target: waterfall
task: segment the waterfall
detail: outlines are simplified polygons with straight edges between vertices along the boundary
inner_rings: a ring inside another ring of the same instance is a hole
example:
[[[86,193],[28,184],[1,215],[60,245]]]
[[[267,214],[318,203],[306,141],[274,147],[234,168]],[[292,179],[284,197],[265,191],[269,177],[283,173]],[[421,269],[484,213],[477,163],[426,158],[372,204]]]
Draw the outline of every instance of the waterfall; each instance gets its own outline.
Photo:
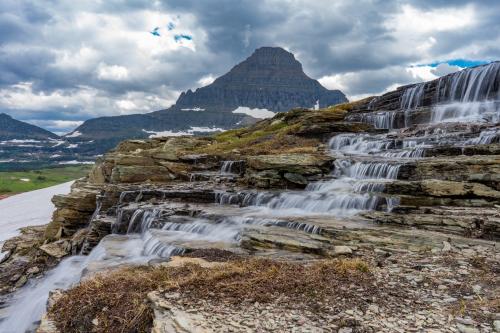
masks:
[[[402,96],[400,108],[406,110],[413,109],[422,106],[422,102],[424,95],[424,90],[427,83],[421,83],[409,88],[405,90]]]
[[[431,121],[434,123],[449,122],[484,122],[495,123],[500,122],[500,101],[484,101],[480,102],[477,101],[473,102],[457,102],[435,106],[432,110],[432,117]]]
[[[234,160],[229,160],[227,161],[223,161],[221,165],[220,172],[218,172],[222,175],[234,174],[238,174],[242,173],[243,169],[244,162],[245,161],[241,160],[232,161]]]
[[[397,112],[393,111],[385,111],[387,112],[364,113],[359,116],[361,117],[360,121],[366,123],[373,125],[377,129],[391,129],[395,128],[395,121]]]
[[[500,129],[496,128],[492,129],[487,129],[483,131],[481,131],[479,136],[475,138],[472,138],[466,141],[465,141],[464,145],[490,144],[496,142],[500,142]]]
[[[260,207],[269,213],[278,215],[314,213],[319,214],[334,214],[338,216],[350,216],[362,211],[379,209],[384,203],[388,206],[386,198],[377,195],[384,190],[384,181],[396,179],[401,165],[395,162],[371,160],[360,161],[350,158],[340,158],[335,161],[332,175],[335,179],[310,183],[304,191],[273,193],[274,192],[247,193],[241,202],[242,206]],[[356,137],[352,134],[340,134],[330,140],[329,146],[332,150],[332,154],[342,154],[347,152],[354,156],[363,156],[368,153],[383,152],[395,143],[381,136],[373,138],[366,136]]]
[[[500,62],[494,62],[489,64],[465,69],[461,71],[439,78],[438,81],[436,95],[436,103],[449,102],[475,102],[489,100],[500,100]]]

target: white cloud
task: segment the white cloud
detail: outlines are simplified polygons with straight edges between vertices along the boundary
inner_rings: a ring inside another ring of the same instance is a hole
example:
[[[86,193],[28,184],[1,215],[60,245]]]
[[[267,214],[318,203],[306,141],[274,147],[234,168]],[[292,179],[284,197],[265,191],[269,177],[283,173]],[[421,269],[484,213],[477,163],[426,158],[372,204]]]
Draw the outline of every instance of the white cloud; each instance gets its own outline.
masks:
[[[462,67],[454,65],[450,65],[447,63],[441,63],[435,68],[431,69],[431,73],[437,76],[443,76],[452,73],[456,72],[463,69]]]
[[[84,86],[80,86],[76,89],[70,91],[56,90],[50,93],[39,92],[33,91],[33,82],[24,82],[7,89],[0,89],[0,108],[38,110],[42,111],[45,110],[65,108],[70,111],[84,107],[87,114],[95,117],[105,115],[117,115],[135,113],[143,113],[166,108],[173,104],[179,92],[169,90],[165,87],[159,87],[158,91],[158,95],[141,92],[130,92],[122,95],[123,98],[116,101],[117,97],[107,95],[95,88]]]
[[[114,65],[109,66],[103,63],[101,63],[98,68],[97,71],[97,77],[102,80],[113,80],[117,81],[126,80],[128,77],[128,69],[122,66]]]
[[[415,55],[425,59],[432,59],[432,49],[437,46],[440,42],[438,35],[451,32],[455,32],[461,29],[469,29],[476,25],[478,21],[475,6],[470,4],[460,7],[435,8],[428,10],[420,9],[410,4],[405,4],[401,6],[399,11],[389,16],[384,25],[390,32],[391,37],[394,38],[394,49],[392,53]]]
[[[217,78],[211,74],[209,74],[200,78],[197,82],[201,87],[206,86],[212,83]]]
[[[56,59],[55,63],[49,66],[65,70],[87,70],[93,68],[99,60],[101,56],[94,48],[86,46],[82,46],[76,50],[58,49],[55,50],[56,54]]]
[[[385,23],[386,27],[394,31],[395,34],[420,35],[445,31],[453,31],[464,28],[470,27],[475,24],[477,20],[475,7],[471,4],[462,7],[448,8],[437,8],[429,10],[423,10],[415,7],[409,4],[401,5],[401,10],[397,13],[391,16]]]
[[[137,109],[137,107],[134,102],[127,100],[120,100],[116,102],[116,105],[121,109],[127,111]]]

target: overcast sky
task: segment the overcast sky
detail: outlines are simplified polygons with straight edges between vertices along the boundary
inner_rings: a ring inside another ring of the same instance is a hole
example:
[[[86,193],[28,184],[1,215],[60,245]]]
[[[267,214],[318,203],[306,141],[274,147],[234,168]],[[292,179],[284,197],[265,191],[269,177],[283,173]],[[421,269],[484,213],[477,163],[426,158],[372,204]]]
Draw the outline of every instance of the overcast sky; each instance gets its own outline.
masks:
[[[461,59],[476,62],[500,60],[500,1],[453,1],[437,0],[415,1],[368,0],[364,1],[340,0],[173,0],[169,1],[135,0],[0,0],[0,111],[57,132],[67,132],[86,119],[94,117],[149,112],[172,105],[181,91],[205,85],[250,55],[255,48],[262,46],[281,46],[294,53],[309,76],[317,79],[328,88],[339,88],[351,99],[382,93],[403,84],[427,80],[460,69],[461,61],[449,66],[452,60]]]

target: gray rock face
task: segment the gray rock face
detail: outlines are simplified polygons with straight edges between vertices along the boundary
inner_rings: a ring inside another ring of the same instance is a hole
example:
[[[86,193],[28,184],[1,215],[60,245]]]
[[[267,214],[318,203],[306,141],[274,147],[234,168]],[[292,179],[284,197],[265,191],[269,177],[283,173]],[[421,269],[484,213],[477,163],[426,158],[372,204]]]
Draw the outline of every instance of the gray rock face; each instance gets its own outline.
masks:
[[[177,109],[198,107],[203,108],[217,108],[223,110],[233,110],[239,106],[246,106],[252,108],[262,108],[274,111],[286,111],[298,107],[312,107],[318,100],[321,107],[347,102],[345,95],[338,90],[327,90],[316,80],[311,79],[303,72],[302,65],[295,58],[293,54],[278,47],[263,47],[258,49],[247,59],[234,67],[226,74],[218,78],[208,86],[198,89],[194,93],[190,90],[181,94],[175,106]]]

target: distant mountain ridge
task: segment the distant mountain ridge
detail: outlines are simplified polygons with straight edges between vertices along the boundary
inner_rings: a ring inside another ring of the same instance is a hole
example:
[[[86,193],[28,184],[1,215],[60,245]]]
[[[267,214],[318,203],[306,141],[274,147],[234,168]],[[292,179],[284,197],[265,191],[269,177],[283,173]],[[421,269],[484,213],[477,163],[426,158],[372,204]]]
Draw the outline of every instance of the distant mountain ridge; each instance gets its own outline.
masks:
[[[317,102],[322,107],[342,103],[348,100],[340,90],[328,90],[316,80],[310,78],[303,72],[302,65],[295,58],[293,54],[279,47],[263,47],[258,49],[248,58],[235,66],[226,74],[218,78],[211,85],[181,93],[175,105],[167,109],[144,114],[97,118],[88,120],[74,130],[80,134],[80,139],[95,140],[96,151],[105,151],[115,146],[119,141],[130,138],[145,138],[156,132],[180,132],[203,133],[203,131],[194,132],[193,128],[214,129],[212,128],[228,129],[254,122],[258,119],[242,113],[232,113],[239,107],[264,109],[275,112],[284,112],[296,107],[312,108]]]
[[[63,165],[94,161],[96,157],[95,148],[91,142],[77,141],[72,138],[67,138],[61,137],[51,132],[31,124],[17,120],[4,113],[0,113],[0,171],[13,170],[26,170],[35,169],[43,167]]]
[[[51,132],[37,126],[20,121],[13,118],[9,115],[4,113],[0,113],[0,140],[15,140],[13,139],[22,140],[45,140],[50,138],[55,139],[59,138],[59,136]]]

